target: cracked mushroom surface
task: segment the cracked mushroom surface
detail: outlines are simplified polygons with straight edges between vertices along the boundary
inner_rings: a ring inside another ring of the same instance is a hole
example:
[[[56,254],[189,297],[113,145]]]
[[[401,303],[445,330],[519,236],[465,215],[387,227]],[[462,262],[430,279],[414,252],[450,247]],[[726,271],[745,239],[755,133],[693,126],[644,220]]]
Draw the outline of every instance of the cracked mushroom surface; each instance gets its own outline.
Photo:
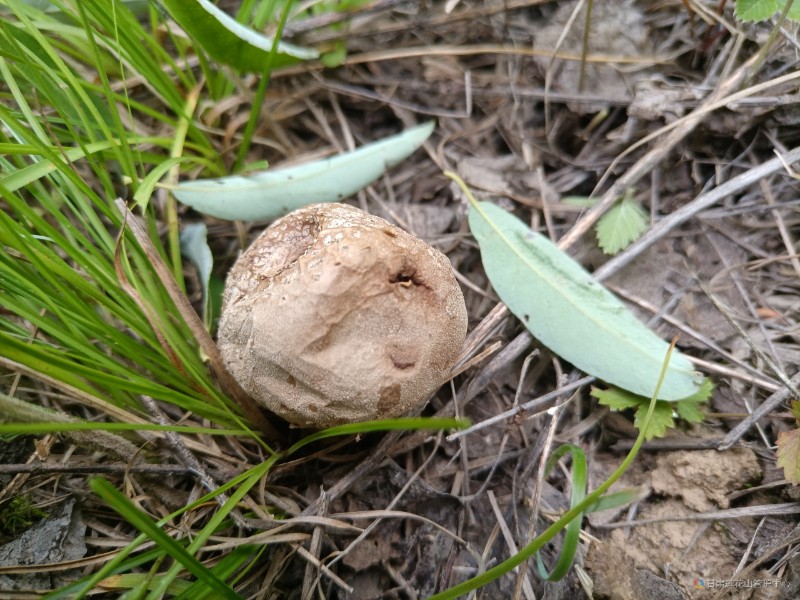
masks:
[[[244,389],[258,402],[297,426],[319,428],[360,421],[401,416],[422,407],[430,396],[447,380],[466,337],[467,313],[463,296],[447,257],[419,239],[384,220],[344,204],[317,204],[290,213],[267,228],[237,260],[226,281],[218,341],[226,366]]]

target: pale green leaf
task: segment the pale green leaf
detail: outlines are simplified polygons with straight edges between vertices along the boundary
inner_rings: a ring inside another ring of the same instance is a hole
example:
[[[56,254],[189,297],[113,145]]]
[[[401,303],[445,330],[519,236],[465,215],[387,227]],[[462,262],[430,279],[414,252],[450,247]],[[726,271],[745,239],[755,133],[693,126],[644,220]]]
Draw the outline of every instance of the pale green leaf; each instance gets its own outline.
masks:
[[[648,215],[638,202],[629,198],[624,198],[618,202],[601,217],[596,227],[597,236],[599,245],[603,252],[610,255],[615,255],[639,237],[646,230],[648,223]]]
[[[263,72],[268,67],[273,44],[273,40],[238,22],[232,17],[207,0],[160,0],[175,20],[213,59],[238,69],[250,72]],[[277,52],[271,65],[274,68],[304,60],[317,59],[320,53],[313,49],[300,47],[278,41]]]
[[[612,294],[597,282],[575,261],[556,247],[550,240],[530,230],[523,222],[493,204],[482,202],[471,207],[469,217],[470,228],[480,246],[484,268],[497,294],[538,340],[560,356],[585,372],[636,394],[649,397],[654,394],[669,346],[642,323]],[[699,381],[690,361],[677,350],[672,353],[658,397],[672,402],[697,393]]]
[[[410,129],[402,133],[331,158],[284,169],[274,169],[248,176],[233,176],[216,179],[188,181],[178,185],[173,192],[177,199],[198,211],[217,218],[231,220],[264,220],[276,218],[303,206],[316,203],[340,201],[354,194],[376,180],[390,167],[395,165],[413,153],[432,134],[434,123],[430,122]]]
[[[675,426],[673,414],[673,404],[668,402],[658,401],[655,406],[652,417],[644,434],[646,440],[663,437],[667,429]],[[643,423],[648,411],[648,404],[642,404],[637,410],[635,414],[634,421],[635,426],[641,430]]]
[[[797,23],[800,22],[800,2],[797,0],[795,0],[793,4],[791,5],[787,14],[788,19]],[[783,1],[789,1],[785,0]]]
[[[736,17],[744,21],[761,21],[769,18],[779,10],[779,4],[778,0],[736,0],[735,7],[735,13]]]

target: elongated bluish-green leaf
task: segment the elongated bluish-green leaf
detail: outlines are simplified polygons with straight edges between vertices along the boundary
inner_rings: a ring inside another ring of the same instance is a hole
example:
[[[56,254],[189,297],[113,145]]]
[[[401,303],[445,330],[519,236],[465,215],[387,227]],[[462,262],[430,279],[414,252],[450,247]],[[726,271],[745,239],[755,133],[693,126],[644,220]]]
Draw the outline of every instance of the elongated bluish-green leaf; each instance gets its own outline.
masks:
[[[402,133],[331,158],[284,169],[274,169],[248,176],[233,176],[216,179],[190,181],[181,183],[172,191],[178,200],[207,215],[228,220],[263,220],[276,218],[303,206],[316,203],[341,201],[362,189],[377,179],[388,169],[412,154],[432,133],[435,124],[431,122],[410,129]]]
[[[592,278],[588,272],[545,237],[531,231],[523,222],[493,204],[482,202],[470,208],[469,225],[480,246],[482,259],[487,274],[497,294],[537,339],[557,354],[585,372],[634,393],[648,397],[654,393],[668,346],[629,311],[614,295]],[[659,395],[661,400],[676,401],[698,392],[700,380],[687,357],[674,350]]]
[[[243,71],[254,72],[262,72],[266,69],[273,44],[273,40],[238,22],[229,15],[207,0],[160,0],[175,20],[214,59]],[[279,42],[277,52],[271,65],[274,68],[301,61],[319,58],[319,54],[316,50]]]
[[[206,323],[207,317],[209,293],[209,284],[213,267],[213,255],[207,241],[207,226],[203,223],[192,223],[186,225],[180,234],[180,244],[181,252],[197,269],[202,291],[203,309],[203,318]]]

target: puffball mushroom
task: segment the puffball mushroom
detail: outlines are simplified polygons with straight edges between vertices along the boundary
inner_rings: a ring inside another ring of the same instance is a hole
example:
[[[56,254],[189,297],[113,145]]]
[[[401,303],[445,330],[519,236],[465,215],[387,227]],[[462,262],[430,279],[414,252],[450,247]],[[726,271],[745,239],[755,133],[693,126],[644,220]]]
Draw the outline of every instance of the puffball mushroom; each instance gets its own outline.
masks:
[[[227,278],[217,340],[225,363],[236,380],[255,400],[293,424],[303,427],[322,428],[346,423],[401,416],[422,407],[430,396],[446,381],[464,342],[468,325],[464,299],[447,258],[421,240],[378,217],[344,204],[316,204],[290,213],[266,229],[238,259]]]

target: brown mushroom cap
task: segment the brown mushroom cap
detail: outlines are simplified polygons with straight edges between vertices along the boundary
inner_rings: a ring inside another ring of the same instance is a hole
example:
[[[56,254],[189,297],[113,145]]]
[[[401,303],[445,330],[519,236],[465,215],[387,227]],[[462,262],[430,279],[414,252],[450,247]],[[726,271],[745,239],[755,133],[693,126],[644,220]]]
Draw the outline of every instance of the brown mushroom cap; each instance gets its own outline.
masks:
[[[240,257],[227,278],[218,338],[225,364],[241,385],[257,401],[297,426],[321,428],[345,423],[400,416],[423,406],[429,396],[446,381],[464,342],[468,324],[464,298],[446,257],[419,239],[380,218],[344,204],[317,204],[293,212],[266,229]]]

